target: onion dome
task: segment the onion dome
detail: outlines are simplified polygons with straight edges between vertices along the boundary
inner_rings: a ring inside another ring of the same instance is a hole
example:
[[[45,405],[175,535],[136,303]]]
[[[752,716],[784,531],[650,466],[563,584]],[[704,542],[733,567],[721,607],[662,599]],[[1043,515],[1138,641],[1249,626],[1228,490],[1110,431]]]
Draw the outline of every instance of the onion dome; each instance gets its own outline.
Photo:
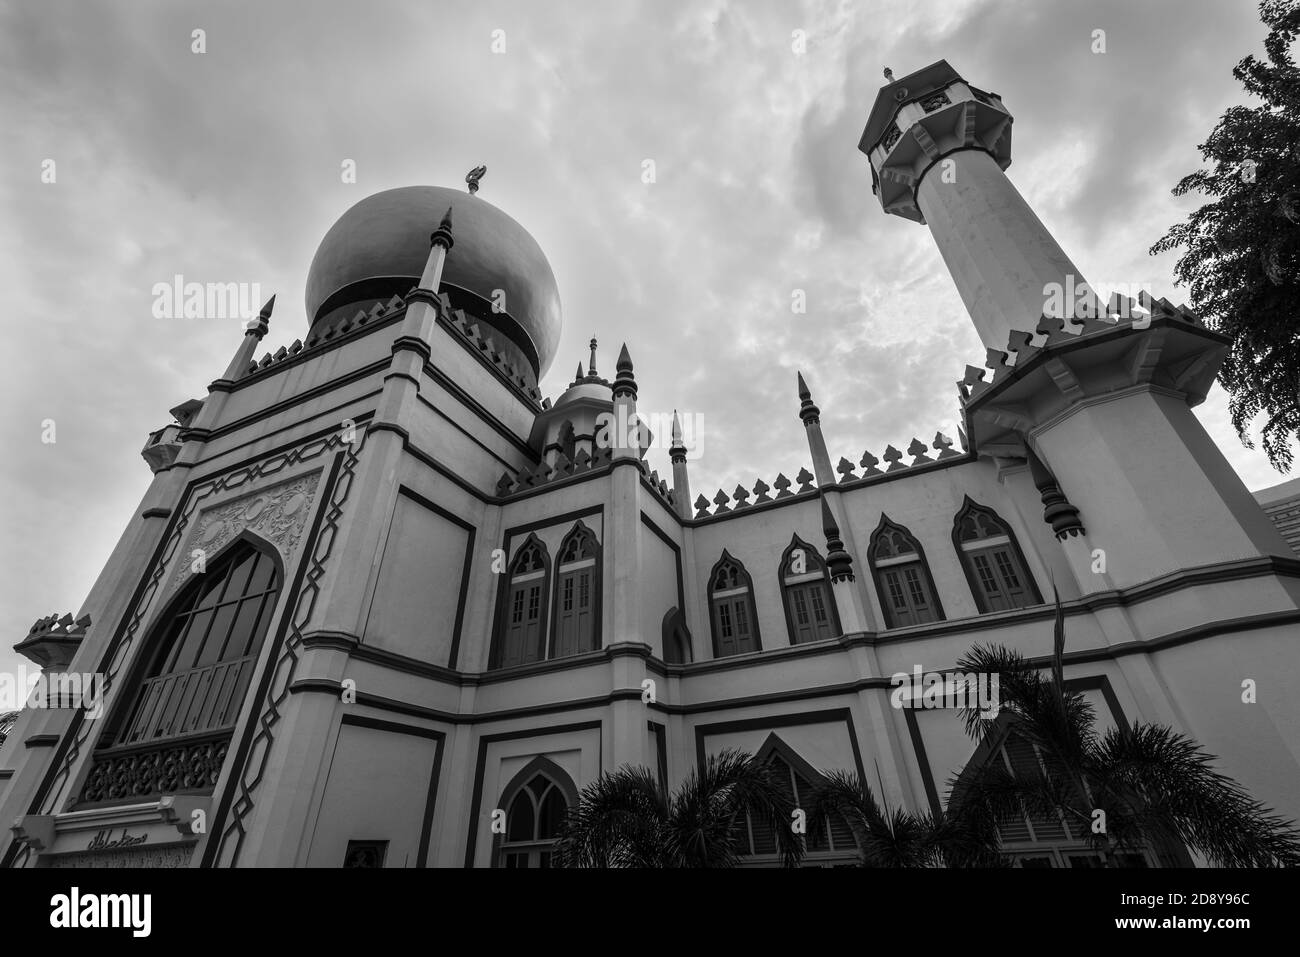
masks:
[[[429,254],[431,234],[450,206],[456,242],[446,261],[440,291],[481,325],[497,330],[507,346],[540,379],[555,355],[562,327],[559,295],[553,272],[539,245],[523,227],[501,210],[477,196],[460,190],[433,186],[412,186],[383,191],[365,198],[348,209],[328,231],[318,247],[306,281],[306,309],[313,329],[317,331],[395,295],[404,295],[419,281]]]

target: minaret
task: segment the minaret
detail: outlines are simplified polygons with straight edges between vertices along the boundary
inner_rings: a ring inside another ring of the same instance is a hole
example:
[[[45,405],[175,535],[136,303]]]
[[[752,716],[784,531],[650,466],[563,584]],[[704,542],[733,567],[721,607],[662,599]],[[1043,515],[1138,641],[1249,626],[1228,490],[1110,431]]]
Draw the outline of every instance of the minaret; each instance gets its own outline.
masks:
[[[1012,117],[998,96],[968,85],[946,61],[941,60],[909,75],[892,81],[879,91],[858,148],[869,157],[873,173],[873,189],[885,212],[928,225],[985,347],[1004,351],[1011,330],[1035,332],[1049,298],[1044,286],[1060,284],[1061,294],[1071,298],[1086,286],[1080,272],[1004,173],[1010,162]]]
[[[1138,323],[1131,315],[1112,322],[1082,314],[1084,322],[1043,319],[1051,287],[1059,283],[1068,306],[1083,285],[1077,269],[1002,172],[1010,163],[1011,117],[998,97],[968,85],[944,60],[888,84],[878,94],[859,147],[871,160],[875,191],[886,212],[928,225],[986,347],[992,377],[971,366],[961,388],[972,448],[983,455],[1038,456],[1034,478],[1083,592],[1123,589],[1181,570],[1291,552],[1190,409],[1204,399],[1229,343],[1184,311],[1148,297],[1142,303],[1151,314]]]
[[[669,453],[672,467],[674,500],[679,516],[688,521],[692,516],[692,510],[689,478],[686,459],[687,451],[683,443],[682,432],[676,409],[673,411],[671,442]]]
[[[643,633],[640,615],[643,589],[640,560],[642,552],[641,483],[644,469],[640,457],[640,430],[636,420],[637,386],[627,345],[623,344],[616,363],[617,374],[612,386],[614,426],[613,430],[609,517],[602,534],[610,604],[604,615],[604,646],[626,643],[652,645],[652,637]],[[643,764],[646,742],[646,709],[639,696],[627,692],[640,689],[647,676],[644,657],[623,655],[611,659],[612,694],[619,696],[612,706],[611,735],[616,764]]]
[[[797,371],[798,392],[801,402],[799,415],[805,427],[811,455],[813,460],[813,470],[818,486],[835,486],[835,479],[825,441],[820,428],[820,410],[812,401],[810,392],[801,373]]]

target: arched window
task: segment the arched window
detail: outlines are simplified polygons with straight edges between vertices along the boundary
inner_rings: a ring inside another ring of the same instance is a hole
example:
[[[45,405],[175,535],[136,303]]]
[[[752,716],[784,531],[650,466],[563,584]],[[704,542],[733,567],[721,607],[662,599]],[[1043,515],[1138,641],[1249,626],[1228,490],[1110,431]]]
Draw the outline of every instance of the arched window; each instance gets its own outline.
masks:
[[[714,654],[717,658],[757,651],[761,648],[751,580],[743,565],[733,558],[724,550],[722,557],[712,570],[709,582],[709,590]]]
[[[552,657],[563,657],[595,650],[600,647],[600,546],[591,530],[580,521],[561,544],[556,570],[555,615]]]
[[[100,747],[95,753],[78,801],[79,805],[126,799],[143,800],[165,793],[207,793],[214,787],[260,651],[271,623],[282,579],[277,556],[242,537],[191,578],[166,608],[144,645],[145,654],[132,674]]]
[[[996,824],[1000,850],[1011,859],[1013,866],[1028,868],[1090,868],[1103,866],[1101,855],[1090,845],[1084,829],[1087,823],[1069,820],[1062,813],[1040,811],[1022,812],[999,820]],[[1015,730],[1015,719],[1007,715],[1002,728],[998,728],[979,746],[954,786],[952,801],[962,801],[964,788],[972,773],[990,768],[999,769],[1020,781],[1044,782],[1049,765],[1039,747]],[[1115,863],[1121,867],[1184,866],[1190,864],[1180,846],[1170,841],[1168,846],[1122,853]]]
[[[504,604],[500,611],[495,666],[504,668],[544,659],[547,586],[549,559],[544,544],[531,533],[517,553],[509,568]]]
[[[943,620],[944,614],[920,544],[906,528],[891,521],[884,515],[871,539],[869,557],[880,603],[886,619],[886,627],[892,628]]]
[[[808,817],[808,827],[802,838],[805,853],[802,866],[858,866],[859,850],[851,827],[841,815],[832,813],[819,823],[814,823],[812,810],[817,804],[817,789],[825,784],[825,778],[774,733],[770,734],[755,756],[756,761],[767,766],[776,785],[795,808],[804,809]],[[742,859],[746,864],[776,866],[779,861],[776,838],[770,822],[757,820],[748,815],[738,823]]]
[[[203,573],[197,574],[175,602],[151,658],[133,708],[116,739],[122,746],[186,734],[232,729],[254,668],[256,656],[269,626],[280,585],[280,575],[275,558],[242,540]]]
[[[674,606],[666,613],[661,626],[662,646],[665,663],[674,664],[690,663],[693,659],[690,633],[686,625],[684,616],[678,608]]]
[[[819,553],[795,535],[783,554],[778,573],[782,587],[782,595],[791,644],[805,643],[833,637],[842,633],[833,599],[828,570]]]
[[[1028,573],[1023,555],[1011,530],[992,510],[977,504],[968,497],[954,522],[953,539],[980,612],[1002,611],[1041,603],[1042,599],[1035,582]]]
[[[518,773],[504,791],[502,805],[506,810],[506,834],[500,835],[496,846],[495,863],[506,868],[546,868],[550,866],[553,847],[568,808],[578,801],[577,791],[569,777],[548,758],[537,757]]]

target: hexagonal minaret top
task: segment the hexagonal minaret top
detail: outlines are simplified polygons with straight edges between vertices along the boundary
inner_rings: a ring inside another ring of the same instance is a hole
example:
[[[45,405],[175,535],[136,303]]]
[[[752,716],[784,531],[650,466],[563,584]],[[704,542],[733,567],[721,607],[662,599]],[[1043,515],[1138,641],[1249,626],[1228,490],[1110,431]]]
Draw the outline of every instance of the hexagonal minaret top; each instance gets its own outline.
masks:
[[[885,212],[928,226],[986,348],[1005,350],[1011,331],[1033,332],[1039,325],[1051,289],[1071,290],[1084,288],[1084,278],[1004,173],[1010,162],[1012,117],[998,96],[969,85],[946,61],[941,60],[899,79],[886,69],[887,84],[879,91],[858,148],[870,158],[874,190]]]
[[[873,174],[873,189],[885,211],[924,224],[925,219],[917,201],[918,186],[931,166],[948,154],[965,149],[984,149],[1004,171],[1010,164],[1011,128],[1013,118],[996,94],[988,93],[967,84],[944,59],[900,79],[894,79],[891,70],[884,71],[890,82],[879,91],[858,148],[870,158]]]

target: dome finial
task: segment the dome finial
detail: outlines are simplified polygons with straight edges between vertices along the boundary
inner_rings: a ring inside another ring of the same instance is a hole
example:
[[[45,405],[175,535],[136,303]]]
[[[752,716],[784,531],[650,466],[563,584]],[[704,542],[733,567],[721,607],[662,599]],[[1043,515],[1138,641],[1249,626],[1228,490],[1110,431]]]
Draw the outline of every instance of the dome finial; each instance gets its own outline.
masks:
[[[597,375],[596,362],[595,358],[597,345],[596,337],[592,337],[589,344],[590,352],[590,358],[588,376],[595,378]]]
[[[486,173],[488,168],[484,165],[478,165],[466,175],[466,182],[468,185],[468,190],[471,195],[476,194],[479,188],[479,182]]]

